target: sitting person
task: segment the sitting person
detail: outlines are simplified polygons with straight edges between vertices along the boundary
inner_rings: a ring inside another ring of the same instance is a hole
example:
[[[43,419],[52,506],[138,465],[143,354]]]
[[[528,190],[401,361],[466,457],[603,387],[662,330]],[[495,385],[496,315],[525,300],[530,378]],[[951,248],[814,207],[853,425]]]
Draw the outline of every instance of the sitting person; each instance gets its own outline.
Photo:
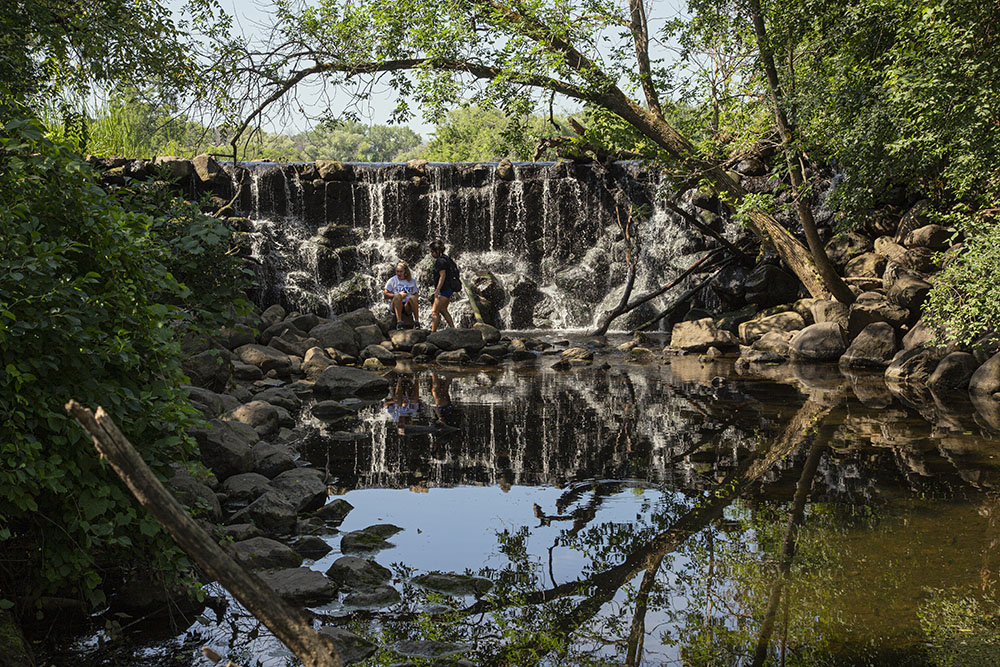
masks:
[[[419,386],[419,380],[405,379],[400,375],[394,389],[390,389],[390,393],[385,401],[385,407],[390,416],[396,424],[398,435],[405,435],[407,427],[411,424],[413,418],[417,416],[420,405]]]
[[[396,318],[396,329],[404,329],[404,313],[411,314],[414,324],[414,328],[419,328],[419,307],[418,298],[419,290],[408,265],[405,261],[399,261],[395,267],[395,275],[388,280],[384,288],[384,296],[386,300],[391,302],[391,308]]]

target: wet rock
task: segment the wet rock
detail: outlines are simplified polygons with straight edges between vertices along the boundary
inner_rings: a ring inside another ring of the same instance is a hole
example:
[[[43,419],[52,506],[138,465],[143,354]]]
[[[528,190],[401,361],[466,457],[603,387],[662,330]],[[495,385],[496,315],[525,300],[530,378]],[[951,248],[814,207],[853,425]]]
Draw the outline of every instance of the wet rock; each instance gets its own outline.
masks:
[[[895,355],[885,372],[885,378],[887,382],[918,384],[924,385],[937,365],[940,355],[922,348],[914,348],[910,350],[902,350]]]
[[[373,587],[354,591],[345,596],[343,604],[348,607],[363,609],[375,609],[387,607],[400,602],[401,597],[398,591],[390,585],[381,585]]]
[[[438,572],[430,572],[410,579],[412,583],[426,589],[445,594],[461,596],[471,595],[480,596],[492,589],[493,583],[488,579],[462,574]]]
[[[651,363],[655,358],[655,354],[649,349],[641,346],[637,346],[628,350],[626,354],[628,361],[635,363]]]
[[[392,577],[391,571],[375,562],[370,560],[353,556],[343,556],[334,562],[326,572],[326,576],[344,588],[355,590],[386,584]]]
[[[403,530],[389,524],[383,524],[368,527],[364,529],[345,534],[341,542],[341,552],[346,554],[353,553],[365,553],[372,552],[395,547],[385,539]]]
[[[319,560],[332,551],[332,549],[326,541],[315,535],[303,535],[295,540],[294,545],[295,551],[304,557],[314,560]],[[319,528],[323,528],[322,522],[320,522]]]
[[[326,504],[322,507],[316,510],[315,515],[327,522],[332,524],[339,525],[354,507],[347,501],[338,498]]]
[[[339,627],[326,626],[320,628],[318,632],[330,638],[341,659],[344,664],[352,664],[360,662],[372,656],[377,650],[377,646],[368,640],[354,633]]]
[[[499,364],[500,360],[488,354],[483,353],[479,355],[476,359],[476,363],[485,366],[495,366]]]
[[[297,568],[302,562],[302,556],[280,542],[264,537],[255,537],[232,544],[229,549],[230,554],[243,565],[253,569]]]
[[[972,354],[965,352],[954,352],[947,355],[940,361],[927,381],[928,387],[936,393],[945,393],[949,391],[965,390],[969,385],[973,374],[979,365]]]
[[[296,512],[310,511],[322,507],[327,499],[327,489],[324,473],[318,470],[309,468],[298,468],[283,472],[270,481],[271,488],[282,495],[295,508]]]
[[[393,644],[389,647],[401,656],[413,658],[437,659],[457,655],[472,649],[471,645],[435,640],[404,640]]]
[[[256,366],[265,374],[273,371],[279,377],[286,377],[291,374],[292,362],[289,355],[268,346],[255,344],[250,344],[239,347],[235,351],[236,356],[244,363]]]
[[[471,363],[471,356],[463,349],[457,349],[459,350],[443,351],[438,354],[436,358],[436,362],[443,364],[466,365]]]
[[[334,362],[321,347],[313,347],[306,351],[301,369],[308,379],[315,379],[322,371],[335,364]]]
[[[437,356],[440,352],[440,348],[434,345],[427,343],[419,343],[414,345],[411,351],[414,359],[421,357],[431,359]]]
[[[290,449],[286,446],[262,441],[253,447],[254,471],[270,479],[288,470],[294,469],[297,465]]]
[[[477,322],[472,328],[480,333],[486,346],[498,344],[501,339],[501,335],[498,329],[488,324]]]
[[[378,373],[387,369],[386,365],[378,359],[374,357],[369,357],[363,361],[362,368],[365,370]]]
[[[235,409],[228,415],[227,419],[245,424],[251,427],[261,436],[265,437],[276,432],[279,425],[279,416],[276,407],[265,401],[254,400]]]
[[[831,322],[825,322],[808,326],[796,333],[789,342],[790,355],[794,359],[823,361],[836,360],[843,355],[846,348],[842,329],[838,324]]]
[[[215,391],[221,391],[226,388],[233,371],[229,351],[207,350],[182,360],[182,369],[190,379],[192,385],[209,389]]]
[[[701,352],[706,350],[710,347],[725,348],[733,348],[737,347],[737,341],[731,332],[719,328],[711,317],[690,321],[683,321],[675,324],[671,333],[670,346],[676,348],[691,352]]]
[[[229,477],[223,482],[221,490],[227,497],[227,502],[250,503],[265,493],[270,490],[268,478],[258,473],[250,472]]]
[[[396,361],[395,357],[391,351],[381,345],[369,345],[363,349],[360,355],[361,359],[366,361],[369,359],[377,359],[384,366],[394,365]]]
[[[478,352],[484,347],[485,343],[482,332],[474,329],[461,329],[451,328],[431,333],[425,341],[445,351],[451,351],[462,349],[471,354]]]
[[[316,403],[312,406],[311,411],[312,415],[318,419],[329,422],[336,421],[356,415],[355,409],[338,401],[331,400],[327,400]]]
[[[1000,354],[996,354],[989,359],[976,370],[971,377],[969,385],[969,392],[973,397],[978,396],[992,396],[1000,391]]]
[[[318,393],[337,398],[352,396],[370,396],[383,394],[388,390],[389,382],[384,377],[366,370],[349,367],[333,366],[321,372],[315,383],[315,389]]]
[[[845,277],[862,277],[881,278],[886,266],[886,260],[885,256],[875,253],[865,253],[850,260],[845,267],[844,272]]]
[[[280,492],[269,491],[242,510],[233,515],[230,520],[231,523],[250,522],[266,532],[284,534],[293,532],[296,524],[296,509]]]
[[[240,473],[249,472],[253,469],[253,457],[249,442],[245,437],[235,431],[227,422],[213,418],[206,426],[192,428],[187,432],[194,437],[198,444],[202,461],[221,479]]]
[[[848,336],[852,340],[868,325],[875,322],[885,322],[889,324],[897,331],[909,320],[910,314],[908,310],[890,302],[885,296],[876,292],[866,292],[859,295],[850,308],[848,327]]]
[[[797,313],[793,311],[785,311],[759,319],[751,320],[740,325],[738,329],[740,341],[746,345],[750,345],[767,333],[772,332],[787,332],[801,330],[805,325],[803,318]]]
[[[357,356],[360,350],[355,330],[342,320],[324,322],[311,329],[308,335],[319,340],[322,348],[333,348],[348,355]]]
[[[575,346],[561,352],[560,359],[574,365],[583,365],[591,363],[594,358],[594,354],[593,350],[587,347]]]
[[[306,568],[295,568],[258,572],[258,577],[281,597],[286,600],[302,604],[316,604],[331,601],[337,597],[337,592],[335,584],[319,572]]]
[[[892,326],[883,322],[871,323],[861,331],[841,358],[839,363],[843,366],[851,368],[881,368],[888,365],[896,351],[896,335]]]

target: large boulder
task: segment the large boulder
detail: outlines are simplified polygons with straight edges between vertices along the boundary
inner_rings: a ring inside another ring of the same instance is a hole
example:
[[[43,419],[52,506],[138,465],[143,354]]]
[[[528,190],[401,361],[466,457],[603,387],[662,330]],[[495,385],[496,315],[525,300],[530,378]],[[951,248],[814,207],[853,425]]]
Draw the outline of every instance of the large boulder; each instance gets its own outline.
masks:
[[[381,326],[381,324],[372,311],[366,308],[359,308],[350,311],[339,316],[336,320],[356,329],[363,326],[368,326],[372,325]]]
[[[275,491],[269,491],[231,517],[229,523],[233,524],[246,523],[252,523],[265,532],[271,533],[288,534],[294,532],[296,524],[296,508],[282,493]]]
[[[318,339],[323,348],[332,348],[353,356],[357,356],[360,350],[355,329],[346,322],[343,317],[337,320],[323,322],[309,331],[309,336]]]
[[[394,354],[389,350],[381,345],[375,344],[366,346],[361,352],[360,357],[363,361],[372,358],[379,360],[384,365],[394,365],[396,360]]]
[[[770,316],[745,322],[739,325],[738,329],[740,341],[746,345],[750,345],[765,334],[769,332],[784,332],[800,330],[805,326],[805,322],[801,315],[793,311],[785,311]]]
[[[255,537],[245,540],[236,542],[230,546],[229,552],[236,560],[245,566],[254,569],[295,568],[302,564],[302,557],[288,546],[274,540],[264,537]]]
[[[856,300],[850,307],[848,325],[848,336],[852,340],[868,325],[875,322],[885,322],[889,324],[898,332],[901,328],[910,319],[910,313],[907,309],[889,301],[887,297],[877,292],[864,292],[858,296]]]
[[[947,355],[940,361],[927,381],[928,387],[937,393],[951,391],[964,390],[969,386],[971,378],[979,365],[972,354],[965,352],[954,352]]]
[[[317,393],[335,398],[351,396],[372,396],[385,393],[389,387],[389,381],[380,375],[366,370],[351,367],[331,366],[320,373],[316,379],[314,388]]]
[[[223,172],[222,168],[212,156],[207,154],[201,154],[192,159],[192,166],[196,175],[201,182],[206,184],[214,182],[219,174]]]
[[[254,471],[270,479],[285,471],[296,468],[295,458],[290,448],[282,444],[262,441],[253,446]]]
[[[270,481],[271,488],[283,495],[295,508],[297,512],[312,511],[323,506],[327,497],[327,488],[324,475],[320,470],[309,468],[297,468],[280,474]]]
[[[279,407],[294,413],[298,411],[301,406],[301,401],[295,393],[287,387],[271,387],[258,392],[254,396],[254,401],[265,401],[274,406]]]
[[[334,180],[347,180],[352,176],[352,171],[349,166],[342,162],[334,160],[315,160],[315,168],[320,178],[327,181]]]
[[[321,347],[313,347],[306,351],[301,367],[302,372],[310,379],[315,379],[323,370],[335,364],[334,362]]]
[[[445,351],[463,349],[471,354],[479,351],[486,345],[481,331],[474,329],[447,328],[430,334],[425,341]]]
[[[843,332],[839,324],[831,322],[825,322],[808,326],[797,332],[789,342],[789,348],[793,359],[824,361],[840,359],[846,348]]]
[[[190,379],[193,385],[217,391],[221,391],[225,389],[233,372],[233,368],[229,351],[217,350],[206,350],[182,360],[182,369]]]
[[[281,335],[271,338],[268,345],[291,356],[303,358],[308,350],[323,345],[320,341],[313,337],[299,335],[289,330],[282,333]]]
[[[252,502],[270,490],[269,479],[265,476],[255,472],[250,472],[229,477],[222,483],[221,491],[227,496],[227,503],[248,503]]]
[[[392,577],[391,571],[371,560],[353,556],[343,556],[334,562],[326,572],[326,576],[345,589],[357,589],[377,586],[388,583]]]
[[[281,597],[286,600],[306,605],[324,603],[337,598],[336,584],[319,572],[308,568],[300,567],[295,568],[267,571],[258,573],[258,577]]]
[[[839,301],[828,299],[814,299],[810,305],[810,311],[814,323],[834,322],[846,330],[848,326],[849,314],[849,306]]]
[[[902,270],[898,273],[888,288],[887,297],[890,302],[908,310],[911,314],[919,312],[931,289],[931,284],[924,280],[917,274],[911,271]]]
[[[897,229],[895,239],[897,243],[901,242],[908,237],[910,233],[928,224],[928,213],[931,208],[931,202],[927,199],[922,199],[913,204],[902,217]]]
[[[410,352],[414,346],[425,342],[430,334],[427,330],[421,329],[404,329],[390,332],[390,339],[395,350]]]
[[[251,471],[254,464],[250,441],[234,429],[225,421],[213,419],[204,426],[194,427],[187,431],[198,442],[201,460],[221,479],[234,475]]]
[[[892,326],[884,322],[877,322],[868,325],[854,339],[840,360],[840,365],[852,368],[882,368],[888,365],[896,351],[896,334]]]
[[[253,400],[233,410],[228,416],[229,420],[240,422],[253,428],[260,436],[264,437],[276,433],[279,427],[279,414],[275,406],[265,401]]]
[[[194,167],[191,161],[182,157],[174,156],[157,156],[154,160],[154,166],[166,171],[168,177],[177,180],[186,180],[191,178],[195,172]]]
[[[501,339],[501,335],[499,330],[491,325],[479,322],[473,325],[473,329],[480,332],[486,345],[493,345],[498,343]]]
[[[874,243],[874,251],[883,256],[890,262],[902,263],[906,254],[906,249],[897,243],[890,237],[878,237]]]
[[[974,396],[988,397],[1000,392],[1000,354],[996,354],[985,362],[975,371],[971,377],[969,385],[969,392]]]
[[[745,288],[747,300],[763,308],[793,301],[798,297],[800,283],[797,278],[777,266],[766,264],[755,269],[747,278]]]
[[[940,251],[950,247],[955,232],[945,227],[935,224],[930,224],[918,228],[908,233],[902,244],[907,248],[924,247],[934,251]]]
[[[833,237],[826,247],[826,253],[832,263],[839,269],[843,269],[851,259],[872,250],[872,242],[867,236],[854,232],[847,232]]]
[[[377,324],[367,324],[355,328],[355,331],[359,348],[363,349],[371,345],[379,345],[387,339],[381,327]]]
[[[202,412],[206,419],[213,419],[239,406],[239,400],[227,394],[220,394],[205,388],[188,385],[182,385],[182,389],[186,390],[192,404]]]
[[[941,357],[938,353],[922,348],[914,348],[910,350],[901,350],[894,357],[885,371],[885,381],[903,384],[915,384],[924,385],[935,369]]]
[[[287,377],[292,372],[292,361],[288,354],[267,346],[256,344],[249,344],[239,347],[234,351],[237,357],[244,363],[256,366],[262,370],[265,374],[273,370],[278,377]]]
[[[720,349],[736,347],[737,341],[731,332],[722,329],[717,326],[711,317],[692,321],[683,321],[675,324],[671,333],[670,346],[676,348],[692,352],[701,352],[706,350],[710,347],[715,347]]]
[[[850,260],[846,265],[844,272],[845,277],[865,277],[880,278],[884,271],[886,264],[886,258],[882,255],[875,253],[865,253]]]
[[[217,522],[222,518],[222,512],[218,497],[208,486],[197,480],[185,470],[179,470],[169,479],[169,484],[179,502],[186,506],[194,516],[206,518],[210,521]]]

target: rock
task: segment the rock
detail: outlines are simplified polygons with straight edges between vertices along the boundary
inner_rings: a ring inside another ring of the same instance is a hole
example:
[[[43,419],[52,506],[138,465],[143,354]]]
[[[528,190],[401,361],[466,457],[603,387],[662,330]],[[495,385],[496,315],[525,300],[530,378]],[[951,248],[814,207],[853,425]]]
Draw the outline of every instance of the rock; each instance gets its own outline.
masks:
[[[333,400],[327,400],[316,403],[312,406],[311,411],[312,415],[318,419],[328,422],[335,421],[356,415],[355,409]]]
[[[188,385],[182,385],[182,389],[186,391],[192,404],[196,407],[205,415],[206,419],[212,419],[239,406],[239,402],[231,396],[224,394],[219,394],[208,389],[200,387]]]
[[[268,477],[258,473],[251,472],[230,476],[222,483],[221,491],[227,496],[228,502],[250,503],[265,493],[270,490]]]
[[[320,178],[326,181],[335,180],[348,180],[351,176],[351,171],[349,167],[342,162],[334,160],[315,160],[315,168]]]
[[[407,170],[415,175],[426,176],[427,174],[427,167],[429,163],[426,159],[415,159],[408,160],[406,164]]]
[[[341,542],[341,552],[345,554],[363,552],[373,552],[388,548],[394,548],[394,545],[386,541],[386,538],[392,536],[403,529],[388,524],[372,526],[345,534]]]
[[[480,596],[492,590],[493,584],[490,580],[465,574],[430,572],[411,579],[411,582],[423,588],[444,594],[462,596],[471,595]]]
[[[392,575],[390,570],[370,560],[352,556],[343,556],[334,562],[326,572],[326,576],[344,588],[355,590],[385,584],[391,580]]]
[[[285,331],[281,335],[271,338],[268,345],[291,356],[303,358],[308,350],[321,345],[320,341],[317,338],[301,336],[291,331]]]
[[[498,329],[488,324],[478,322],[472,326],[474,330],[479,331],[482,336],[485,345],[494,345],[500,342],[501,335]]]
[[[736,348],[737,341],[731,332],[720,329],[714,322],[712,318],[705,318],[693,321],[682,321],[674,325],[671,333],[670,346],[692,352],[706,351],[709,347],[728,348]]]
[[[223,170],[216,160],[211,156],[207,154],[201,154],[192,159],[192,167],[199,180],[203,183],[212,183]]]
[[[233,361],[233,377],[237,380],[252,382],[262,379],[264,375],[263,371],[256,366],[238,361]]]
[[[927,214],[931,207],[931,202],[925,198],[916,202],[903,216],[897,228],[895,239],[897,243],[902,242],[911,232],[928,224]]]
[[[261,531],[255,526],[249,523],[242,523],[240,524],[233,524],[225,526],[221,526],[217,529],[219,534],[224,538],[237,542],[257,537],[262,535]]]
[[[881,368],[888,365],[896,351],[896,334],[892,326],[884,322],[877,322],[868,325],[855,338],[840,360],[842,366],[853,368]]]
[[[839,269],[843,269],[851,259],[869,251],[873,248],[872,242],[867,236],[854,232],[850,232],[836,235],[826,246],[826,252],[831,262]]]
[[[308,605],[331,601],[337,597],[337,590],[335,584],[319,572],[306,568],[294,568],[260,572],[257,576],[281,597],[286,600]]]
[[[181,157],[175,156],[157,156],[154,160],[154,166],[166,170],[168,178],[175,180],[185,180],[193,176],[195,172],[194,167],[191,161]]]
[[[334,362],[321,347],[314,347],[307,350],[301,368],[302,372],[310,379],[315,379],[322,371],[335,364]]]
[[[435,358],[440,352],[440,348],[434,345],[427,343],[418,343],[413,346],[411,352],[414,358],[418,357]]]
[[[798,297],[800,282],[795,277],[777,266],[766,264],[757,268],[748,276],[745,284],[746,296],[747,301],[754,303],[763,308],[793,301]]]
[[[321,318],[314,314],[310,313],[304,313],[306,314],[290,315],[288,316],[285,321],[297,330],[304,332],[308,331],[321,323]]]
[[[918,313],[928,296],[932,286],[914,273],[907,271],[899,274],[888,289],[887,296],[889,301],[913,313]]]
[[[865,253],[850,260],[845,267],[844,272],[844,277],[864,277],[881,278],[886,266],[886,257],[875,253]]]
[[[195,479],[186,470],[176,472],[170,479],[169,484],[179,502],[186,506],[193,516],[215,522],[221,521],[222,511],[217,495],[207,485]]]
[[[471,356],[463,349],[456,350],[440,352],[435,359],[439,363],[443,364],[466,365],[471,363]]]
[[[501,180],[512,181],[516,178],[513,165],[509,158],[503,158],[497,165],[496,169],[497,175]]]
[[[313,560],[318,560],[322,558],[332,551],[332,547],[323,539],[314,535],[305,535],[298,538],[294,543],[296,552],[300,554],[304,557]],[[320,527],[325,528],[321,521]]]
[[[488,354],[482,353],[476,358],[476,363],[485,366],[495,366],[499,364],[500,360]]]
[[[243,436],[237,433],[227,422],[214,418],[206,426],[190,428],[187,432],[194,437],[198,444],[202,461],[220,478],[226,478],[233,475],[251,471],[253,467],[253,457],[249,441]]]
[[[310,336],[319,340],[323,348],[333,348],[350,355],[357,356],[360,350],[355,329],[342,319],[323,322],[309,331]]]
[[[587,347],[575,346],[562,351],[560,355],[561,360],[565,361],[571,364],[578,365],[588,364],[592,362],[594,358],[594,354],[593,350]],[[533,353],[531,358],[534,358]]]
[[[762,336],[751,345],[752,349],[761,352],[776,355],[782,359],[786,359],[791,356],[790,341],[797,332],[791,331],[785,332],[775,331],[771,331]]]
[[[838,301],[825,299],[814,299],[810,306],[810,312],[815,323],[833,322],[839,325],[846,330],[848,326],[849,316],[849,306]]]
[[[274,406],[280,407],[291,412],[297,412],[301,407],[301,401],[292,390],[286,387],[272,387],[254,394],[254,401],[264,401]]]
[[[294,506],[297,512],[312,511],[323,506],[327,498],[328,493],[324,474],[319,470],[308,468],[299,468],[283,472],[270,481],[271,488],[284,496],[286,500]]]
[[[890,302],[885,296],[876,292],[866,292],[859,295],[854,303],[850,306],[848,328],[848,336],[852,340],[868,325],[875,322],[887,322],[898,332],[901,328],[911,318],[908,310]]]
[[[951,246],[954,233],[949,229],[937,224],[930,224],[918,228],[908,233],[903,241],[903,245],[908,248],[920,247],[924,247],[934,251],[939,251],[944,250]]]
[[[906,384],[925,384],[937,365],[941,355],[922,348],[915,348],[910,350],[900,350],[894,357],[885,371],[885,378],[887,382]]]
[[[374,357],[370,357],[365,359],[362,365],[362,368],[367,371],[376,372],[376,373],[386,369],[386,365],[381,361]]]
[[[228,419],[250,425],[260,436],[265,437],[278,431],[279,423],[279,416],[276,407],[265,401],[254,400],[235,409],[228,415]]]
[[[880,237],[875,240],[874,247],[875,252],[885,257],[891,262],[901,263],[906,254],[906,249],[894,241],[889,237]]]
[[[236,324],[230,327],[225,327],[221,329],[221,333],[226,349],[233,350],[247,344],[252,344],[256,341],[256,337],[252,328],[244,324]]]
[[[224,353],[219,350],[207,350],[182,360],[182,369],[190,379],[192,385],[209,389],[215,391],[221,391],[226,388],[233,371],[228,350]]]
[[[295,340],[295,338],[307,338],[307,333],[299,329],[286,320],[271,325],[264,329],[259,335],[259,339],[262,344],[270,345],[273,339],[286,334],[290,335],[289,340]]]
[[[279,377],[286,377],[291,374],[292,366],[292,361],[288,354],[267,346],[256,344],[250,344],[239,347],[235,351],[236,356],[244,363],[251,364],[261,369],[265,374],[272,371]]]
[[[431,333],[425,341],[445,351],[451,351],[462,349],[471,354],[479,352],[484,347],[485,343],[482,332],[475,329],[465,329],[450,328]]]
[[[315,511],[315,515],[327,522],[339,525],[354,507],[347,501],[338,498],[326,504]]]
[[[795,334],[789,342],[789,348],[793,359],[824,361],[837,360],[844,354],[846,347],[842,328],[837,324],[831,321],[807,326]]]
[[[346,607],[365,609],[374,609],[387,607],[400,602],[401,598],[399,592],[391,586],[385,585],[381,585],[370,588],[352,592],[345,596],[343,603]]]
[[[267,327],[282,321],[286,317],[286,312],[282,306],[276,304],[265,309],[261,315],[261,318]]]
[[[995,354],[984,363],[975,371],[971,377],[969,385],[969,393],[973,396],[990,397],[999,392],[1000,392],[1000,354]]]
[[[975,357],[977,364],[982,365],[995,354],[1000,352],[1000,334],[994,333],[988,333],[971,344],[970,351]]]
[[[343,314],[338,317],[337,321],[344,323],[354,329],[364,326],[373,325],[382,326],[380,322],[370,310],[366,308],[359,308]]]
[[[274,491],[269,491],[231,517],[230,523],[250,522],[266,532],[271,533],[293,533],[296,523],[296,509],[282,494]]]
[[[407,330],[395,330],[390,333],[390,339],[393,345],[393,349],[401,351],[411,351],[414,346],[425,342],[430,334],[427,330],[421,329],[411,329]]]
[[[754,157],[747,157],[738,162],[734,170],[745,176],[763,176],[768,172],[766,164],[759,159]]]
[[[928,388],[938,394],[950,391],[964,390],[968,388],[973,374],[979,365],[972,354],[965,352],[954,352],[947,355],[940,361],[927,381]]]
[[[510,351],[509,358],[513,361],[518,362],[535,361],[537,357],[532,351],[521,349]]]
[[[363,349],[372,345],[379,345],[387,339],[379,325],[375,324],[356,326],[355,331],[359,348]]]
[[[320,628],[317,632],[331,638],[335,648],[344,664],[352,664],[361,662],[373,655],[377,650],[377,645],[358,635],[340,627],[325,626]]]
[[[284,445],[261,442],[253,447],[254,465],[254,471],[270,479],[287,470],[295,469],[296,464],[290,449]]]
[[[362,350],[360,356],[362,360],[377,359],[383,366],[394,365],[396,361],[394,354],[386,348],[380,345],[373,344],[366,347]]]
[[[366,370],[349,367],[331,366],[320,373],[315,382],[315,389],[318,393],[337,398],[352,396],[368,396],[381,395],[388,391],[389,383],[384,377]]]
[[[771,332],[787,332],[802,329],[805,325],[803,318],[797,313],[793,311],[785,311],[770,316],[745,322],[738,327],[740,341],[746,345],[750,345],[766,333]]]
[[[405,657],[416,658],[438,659],[463,653],[472,650],[472,645],[436,640],[403,640],[393,644],[389,647],[397,653]]]
[[[301,565],[303,559],[300,555],[284,544],[265,537],[256,537],[232,544],[229,548],[229,552],[238,562],[252,569],[263,569],[296,568]]]
[[[907,350],[917,347],[930,347],[931,343],[935,336],[935,332],[933,328],[927,325],[923,319],[920,319],[910,330],[902,339],[902,349]]]

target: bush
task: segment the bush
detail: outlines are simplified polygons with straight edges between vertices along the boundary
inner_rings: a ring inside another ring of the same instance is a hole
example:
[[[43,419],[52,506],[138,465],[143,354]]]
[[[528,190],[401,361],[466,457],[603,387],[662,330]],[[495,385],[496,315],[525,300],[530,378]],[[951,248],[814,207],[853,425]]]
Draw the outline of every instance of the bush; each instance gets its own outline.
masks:
[[[170,463],[188,458],[195,448],[183,431],[197,419],[179,385],[184,383],[177,327],[214,313],[204,306],[229,303],[242,286],[236,258],[227,254],[231,239],[219,222],[196,213],[196,208],[136,187],[123,190],[120,197],[100,189],[89,166],[64,147],[45,139],[35,121],[13,120],[0,130],[0,297],[0,413],[0,590],[26,604],[41,595],[73,595],[95,605],[104,602],[102,583],[124,578],[140,567],[165,572],[175,581],[189,573],[190,566],[182,553],[96,455],[90,440],[63,409],[71,397],[90,407],[104,406],[154,470],[162,474]],[[223,284],[222,294],[210,292]]]

